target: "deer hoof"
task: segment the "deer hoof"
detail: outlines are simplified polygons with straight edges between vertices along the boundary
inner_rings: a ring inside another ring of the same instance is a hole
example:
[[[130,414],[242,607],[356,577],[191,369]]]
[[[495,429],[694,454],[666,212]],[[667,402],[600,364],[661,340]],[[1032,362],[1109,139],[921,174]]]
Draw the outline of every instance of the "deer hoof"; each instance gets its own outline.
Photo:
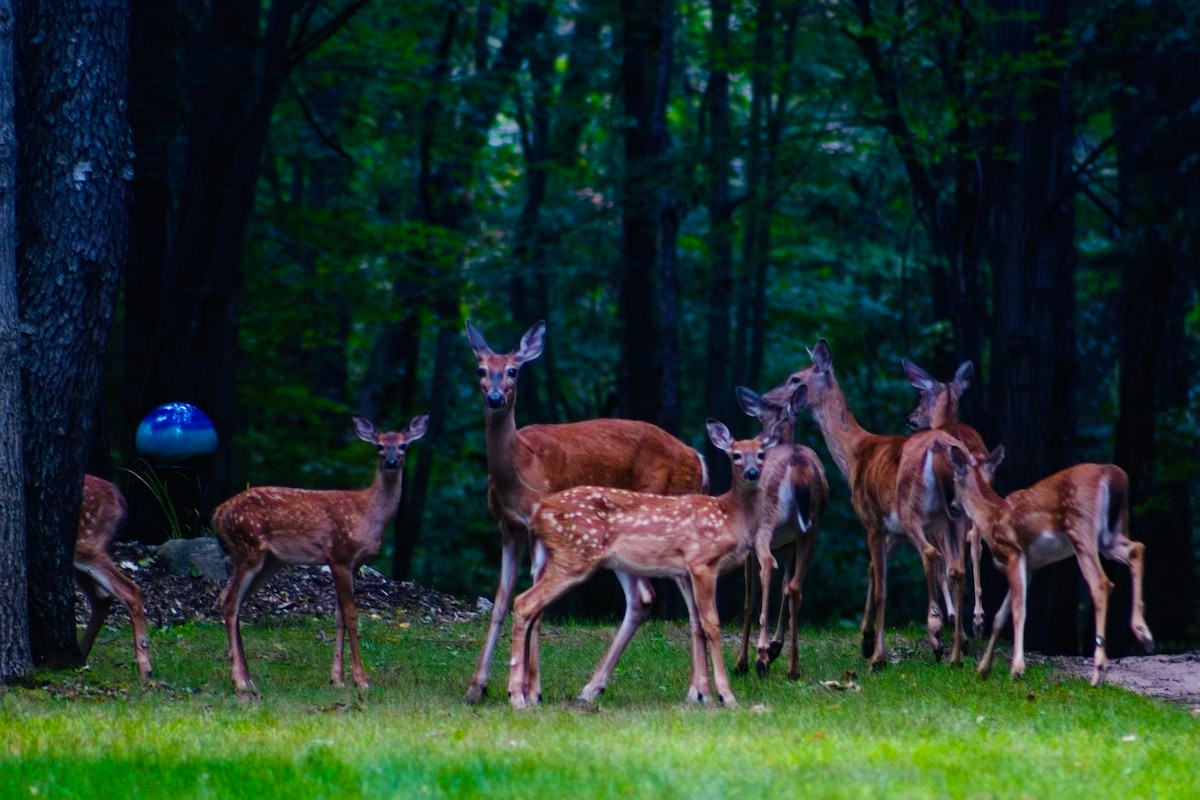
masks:
[[[739,659],[732,669],[733,675],[742,676],[748,674],[749,670],[746,661]]]
[[[773,663],[781,654],[783,649],[783,641],[772,641],[769,645],[768,650],[767,650],[769,662]]]
[[[761,660],[756,661],[756,671],[759,678],[764,679],[769,676],[770,665],[770,661],[765,661]]]
[[[469,703],[479,703],[487,696],[487,688],[486,684],[482,685],[476,685],[472,684],[468,689],[464,696],[464,700]]]

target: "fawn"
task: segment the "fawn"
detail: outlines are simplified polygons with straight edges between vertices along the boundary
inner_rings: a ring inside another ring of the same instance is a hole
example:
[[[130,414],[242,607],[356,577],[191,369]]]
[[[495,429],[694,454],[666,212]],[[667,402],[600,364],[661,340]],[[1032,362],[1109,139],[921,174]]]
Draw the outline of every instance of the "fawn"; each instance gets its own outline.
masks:
[[[397,512],[402,486],[402,474],[408,446],[426,434],[429,414],[417,415],[402,432],[379,433],[372,421],[357,415],[352,418],[358,438],[375,445],[379,455],[373,484],[362,490],[313,490],[278,487],[254,487],[223,502],[212,515],[213,528],[232,563],[230,579],[219,597],[227,630],[234,688],[239,695],[256,693],[245,659],[239,627],[240,608],[244,600],[282,567],[292,565],[329,565],[337,597],[336,632],[330,681],[342,688],[344,640],[349,639],[354,684],[361,689],[369,686],[358,647],[357,613],[353,593],[353,572],[379,552],[384,531]]]
[[[710,697],[705,648],[711,658],[718,701],[730,707],[736,704],[721,655],[720,628],[715,595],[718,574],[740,563],[757,544],[762,559],[770,559],[769,539],[755,541],[761,505],[759,481],[768,450],[779,441],[779,425],[751,440],[734,441],[725,425],[712,419],[706,425],[711,442],[730,456],[734,470],[734,483],[728,492],[716,497],[704,495],[662,496],[598,486],[580,486],[543,498],[535,507],[531,524],[536,578],[532,587],[515,600],[513,614],[513,645],[509,685],[510,702],[519,709],[540,702],[538,630],[543,609],[603,567],[645,577],[662,576],[676,579],[689,609],[692,659],[688,700],[702,702]],[[604,691],[615,663],[602,662],[578,697],[581,703],[591,703]]]
[[[102,625],[109,614],[114,598],[119,599],[130,617],[134,636],[134,650],[139,677],[144,681],[149,679],[152,673],[146,624],[140,588],[113,563],[107,549],[127,517],[128,508],[126,498],[113,483],[93,475],[85,475],[78,530],[73,559],[75,582],[87,599],[90,610],[89,620],[79,642],[80,651],[86,661]]]

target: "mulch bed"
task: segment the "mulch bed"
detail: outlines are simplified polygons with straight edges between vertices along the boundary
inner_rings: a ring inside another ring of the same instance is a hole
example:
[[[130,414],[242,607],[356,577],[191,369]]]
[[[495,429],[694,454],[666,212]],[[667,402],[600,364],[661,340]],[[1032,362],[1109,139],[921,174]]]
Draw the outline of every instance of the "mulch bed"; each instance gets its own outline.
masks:
[[[140,585],[148,624],[161,627],[195,621],[223,621],[217,598],[222,587],[204,578],[169,574],[155,562],[153,547],[134,542],[116,542],[111,549],[116,563]],[[408,621],[424,623],[473,620],[479,612],[473,603],[406,581],[395,582],[371,568],[362,568],[355,579],[355,601],[360,614],[400,614]],[[299,615],[332,617],[335,613],[336,600],[332,580],[327,570],[317,567],[290,567],[274,576],[243,604],[242,618],[251,622]],[[88,614],[87,602],[81,594],[77,594],[77,618],[84,625]],[[120,604],[115,602],[110,619],[123,621],[127,618]]]

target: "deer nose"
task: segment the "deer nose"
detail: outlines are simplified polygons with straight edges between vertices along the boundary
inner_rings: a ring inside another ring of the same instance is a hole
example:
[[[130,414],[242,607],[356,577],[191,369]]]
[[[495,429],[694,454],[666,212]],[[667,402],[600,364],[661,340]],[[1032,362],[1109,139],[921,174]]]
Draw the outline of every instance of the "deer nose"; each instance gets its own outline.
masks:
[[[755,481],[759,478],[760,474],[758,469],[753,467],[746,470],[744,474],[745,479],[751,481]]]
[[[504,407],[505,403],[505,395],[501,392],[496,391],[492,392],[488,392],[485,396],[485,401],[489,408],[496,409]]]
[[[918,430],[919,427],[915,418],[910,416],[907,420],[908,427],[912,430]]]

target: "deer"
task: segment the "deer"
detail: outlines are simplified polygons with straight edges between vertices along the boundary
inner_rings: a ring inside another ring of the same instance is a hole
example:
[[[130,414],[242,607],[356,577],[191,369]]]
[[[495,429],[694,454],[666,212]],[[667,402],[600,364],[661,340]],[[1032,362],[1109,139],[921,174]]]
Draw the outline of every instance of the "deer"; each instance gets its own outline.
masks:
[[[898,492],[902,450],[912,438],[929,436],[929,431],[911,436],[874,434],[863,429],[847,406],[846,398],[834,375],[831,348],[822,337],[811,351],[812,364],[790,375],[772,394],[807,387],[807,404],[837,467],[850,485],[852,506],[864,527],[870,560],[867,595],[861,627],[862,655],[869,660],[871,671],[883,669],[887,658],[884,637],[887,559],[905,537],[915,547],[922,561],[928,591],[927,635],[936,657],[940,659],[944,651],[941,637],[942,613],[937,597],[941,555],[925,536],[923,524],[902,524]]]
[[[491,662],[511,602],[518,563],[526,545],[534,504],[545,496],[579,485],[596,485],[664,495],[698,494],[708,491],[707,469],[700,453],[655,425],[639,421],[607,418],[557,424],[535,424],[517,428],[514,415],[520,367],[543,354],[546,323],[540,320],[528,329],[514,350],[506,354],[494,353],[479,330],[467,320],[466,331],[475,357],[484,416],[488,472],[488,507],[502,535],[500,574],[486,637],[464,700],[478,703],[486,696]],[[617,570],[616,575],[626,599],[626,611],[617,635],[604,661],[614,665],[653,601],[655,595],[648,580]]]
[[[362,490],[321,490],[266,486],[249,488],[222,503],[212,514],[212,526],[231,563],[230,579],[218,596],[228,635],[232,682],[239,697],[259,694],[248,672],[240,630],[240,610],[244,601],[275,573],[286,566],[328,565],[337,597],[335,638],[330,681],[335,687],[344,688],[343,660],[345,644],[349,639],[354,685],[365,690],[370,685],[360,655],[353,581],[356,570],[379,553],[384,532],[396,515],[401,495],[403,469],[409,445],[425,436],[430,416],[425,412],[412,419],[403,431],[381,433],[368,418],[353,414],[352,420],[357,437],[376,446],[378,460],[372,485]]]
[[[962,443],[975,459],[988,458],[988,450],[977,430],[959,420],[959,399],[971,384],[974,373],[974,364],[964,360],[954,374],[954,378],[943,383],[906,358],[904,364],[905,377],[918,393],[918,405],[908,417],[908,426],[915,431],[927,431],[932,428],[947,432]],[[977,638],[983,636],[984,617],[983,610],[983,582],[978,570],[983,558],[983,543],[977,530],[955,514],[952,507],[954,538],[959,547],[952,559],[955,563],[949,567],[950,573],[962,569],[962,561],[957,554],[962,552],[961,542],[965,542],[971,553],[971,567],[974,586],[974,608],[971,617],[973,631]],[[949,463],[938,457],[938,471],[944,475],[949,475]]]
[[[511,704],[519,709],[540,703],[539,628],[544,609],[603,567],[645,577],[672,577],[679,586],[688,607],[691,633],[691,678],[687,698],[690,702],[706,703],[711,697],[706,658],[711,658],[717,701],[728,708],[737,705],[721,655],[720,626],[715,597],[718,575],[740,564],[756,546],[761,560],[770,560],[769,540],[758,536],[761,501],[760,481],[768,452],[779,440],[779,425],[753,439],[734,441],[726,425],[711,419],[706,422],[709,440],[731,458],[734,474],[733,486],[723,495],[662,496],[609,487],[580,486],[545,497],[536,504],[531,521],[535,571],[534,584],[514,601],[512,645],[508,691]],[[577,699],[584,705],[593,703],[605,689],[615,663],[604,658]]]
[[[1100,555],[1124,563],[1131,571],[1133,597],[1130,628],[1148,654],[1154,651],[1154,640],[1144,618],[1143,598],[1144,544],[1128,539],[1128,480],[1125,471],[1112,464],[1083,463],[1068,468],[1002,498],[990,487],[990,480],[1005,454],[1001,444],[981,462],[952,439],[937,439],[932,448],[947,451],[958,496],[965,512],[988,545],[996,562],[1006,574],[1009,589],[994,619],[992,632],[977,671],[983,678],[989,674],[999,633],[1011,618],[1013,629],[1013,648],[1009,675],[1015,680],[1025,672],[1024,635],[1027,590],[1031,571],[1074,555],[1090,591],[1094,608],[1095,640],[1091,686],[1103,683],[1107,668],[1105,629],[1108,596],[1113,586],[1100,563]]]
[[[759,482],[762,506],[757,537],[769,540],[769,550],[774,551],[791,545],[792,549],[783,585],[783,600],[774,637],[768,642],[767,628],[771,579],[775,559],[747,558],[745,564],[745,595],[741,644],[734,672],[740,674],[748,673],[748,647],[750,632],[754,561],[758,561],[761,599],[757,647],[756,670],[760,677],[767,677],[770,663],[782,652],[784,618],[789,619],[790,657],[788,679],[799,679],[797,625],[802,596],[801,589],[815,550],[820,520],[828,501],[829,489],[822,461],[810,447],[794,443],[795,416],[804,405],[805,389],[792,393],[785,384],[782,391],[759,395],[747,387],[739,386],[735,391],[740,408],[760,421],[764,432],[779,427],[780,442],[768,451]]]
[[[89,604],[89,619],[78,644],[84,661],[88,658],[99,632],[110,612],[114,599],[119,600],[129,616],[133,631],[134,651],[139,678],[144,682],[151,678],[152,672],[146,623],[141,591],[138,585],[118,568],[110,556],[109,547],[128,516],[128,504],[117,485],[97,476],[85,473],[78,531],[73,556],[74,580]]]

